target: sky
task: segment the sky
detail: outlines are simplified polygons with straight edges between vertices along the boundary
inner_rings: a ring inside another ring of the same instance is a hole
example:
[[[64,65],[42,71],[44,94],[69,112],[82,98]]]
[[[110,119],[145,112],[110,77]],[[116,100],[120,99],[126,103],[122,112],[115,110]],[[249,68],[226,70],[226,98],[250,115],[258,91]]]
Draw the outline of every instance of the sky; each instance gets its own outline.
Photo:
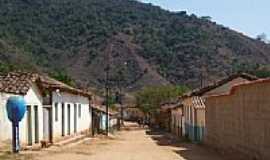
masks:
[[[264,32],[270,40],[270,0],[140,0],[140,1],[160,6],[165,9],[173,11],[187,11],[189,15],[193,13],[199,16],[208,16],[212,17],[212,21],[214,21],[218,23],[242,33],[251,37],[258,37],[256,36]]]

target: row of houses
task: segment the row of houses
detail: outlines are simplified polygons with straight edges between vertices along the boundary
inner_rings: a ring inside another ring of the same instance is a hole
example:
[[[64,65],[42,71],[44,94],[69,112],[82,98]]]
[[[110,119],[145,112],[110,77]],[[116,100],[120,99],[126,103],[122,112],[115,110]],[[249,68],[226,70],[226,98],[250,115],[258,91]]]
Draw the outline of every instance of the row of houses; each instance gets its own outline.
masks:
[[[71,87],[47,76],[32,73],[18,72],[13,72],[0,76],[0,139],[1,143],[10,143],[12,134],[11,123],[8,119],[5,106],[9,97],[14,96],[21,96],[25,99],[27,106],[25,115],[19,125],[20,129],[20,134],[19,134],[22,146],[27,146],[40,145],[41,142],[54,143],[72,136],[75,136],[79,134],[91,134],[96,126],[93,125],[93,120],[100,119],[105,116],[96,116],[95,113],[100,112],[105,115],[103,107],[96,107],[91,100],[93,96],[91,93]],[[110,111],[110,115],[117,115],[112,111]],[[110,121],[111,121],[117,117],[110,117]],[[99,120],[100,124],[98,128],[101,128],[101,120]],[[116,124],[113,123],[108,123],[112,126]]]
[[[179,102],[161,106],[161,109],[166,107],[163,121],[164,125],[162,127],[180,137],[186,137],[192,141],[192,142],[201,143],[217,149],[223,153],[236,155],[238,158],[249,159],[261,159],[263,160],[270,159],[270,148],[269,144],[270,136],[270,127],[268,121],[270,117],[270,107],[269,109],[270,100],[268,97],[270,94],[270,79],[260,79],[248,74],[236,74],[228,77],[202,88],[194,90],[180,97]]]
[[[202,142],[205,136],[205,125],[206,127],[205,118],[205,114],[206,110],[205,102],[207,98],[213,95],[226,93],[235,85],[246,83],[251,81],[258,80],[256,79],[258,78],[248,74],[235,74],[220,80],[202,88],[196,89],[190,92],[183,95],[183,96],[179,98],[183,105],[183,110],[185,117],[185,126],[184,135],[185,135],[191,140],[195,142]]]
[[[125,106],[123,109],[123,119],[126,121],[138,121],[139,119],[143,119],[145,117],[144,113],[138,108],[133,106],[128,107],[130,106]]]
[[[107,132],[106,131],[106,127],[107,115],[106,108],[104,105],[100,105],[92,104],[92,108],[93,110],[92,115],[93,119],[92,126],[92,135],[103,133]],[[112,132],[119,129],[119,127],[120,121],[118,112],[114,111],[111,109],[109,109],[108,114],[108,119],[109,131]]]

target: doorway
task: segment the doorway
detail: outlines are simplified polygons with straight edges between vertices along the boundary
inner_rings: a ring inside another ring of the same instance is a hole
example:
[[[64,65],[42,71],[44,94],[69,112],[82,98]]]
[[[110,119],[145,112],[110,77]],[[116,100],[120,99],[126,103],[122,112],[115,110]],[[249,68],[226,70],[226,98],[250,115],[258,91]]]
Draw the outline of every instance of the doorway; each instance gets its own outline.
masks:
[[[35,105],[34,108],[34,117],[35,115],[34,119],[35,133],[35,143],[39,143],[39,119],[38,110],[38,106]]]
[[[32,144],[32,115],[31,106],[29,105],[27,105],[27,126],[28,140],[28,145],[31,146]]]
[[[71,108],[69,103],[67,107],[68,117],[67,116],[68,120],[67,118],[68,123],[68,127],[67,130],[68,128],[67,133],[69,136],[71,133],[71,118],[70,120],[71,116]]]
[[[52,109],[48,107],[44,107],[43,110],[43,135],[45,140],[50,142],[51,144],[53,140],[53,136],[52,121]]]
[[[61,115],[62,118],[62,122],[61,120],[62,124],[62,136],[65,136],[65,105],[63,102],[61,107],[62,115],[61,113],[62,117]]]
[[[77,104],[74,104],[74,133],[78,132],[77,131]]]

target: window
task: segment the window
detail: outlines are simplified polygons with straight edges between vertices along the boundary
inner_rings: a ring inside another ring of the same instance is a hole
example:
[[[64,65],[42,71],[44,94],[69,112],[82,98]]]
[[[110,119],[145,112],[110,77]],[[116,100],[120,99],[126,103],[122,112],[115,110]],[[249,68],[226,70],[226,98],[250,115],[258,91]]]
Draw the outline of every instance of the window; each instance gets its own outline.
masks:
[[[79,118],[81,118],[81,104],[79,104],[79,108],[78,115],[79,113]]]
[[[58,121],[58,103],[55,103],[55,121]]]

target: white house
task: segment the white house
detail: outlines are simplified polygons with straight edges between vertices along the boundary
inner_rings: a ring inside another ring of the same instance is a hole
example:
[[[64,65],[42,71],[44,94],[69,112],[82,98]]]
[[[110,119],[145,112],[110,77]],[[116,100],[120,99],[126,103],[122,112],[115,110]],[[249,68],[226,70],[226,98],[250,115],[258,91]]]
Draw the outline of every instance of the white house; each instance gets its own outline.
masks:
[[[44,107],[43,116],[44,129],[43,127],[44,136],[44,140],[50,142],[54,142],[60,140],[64,137],[79,134],[83,132],[87,132],[91,133],[92,121],[92,113],[90,105],[91,95],[81,90],[76,89],[48,77],[42,76],[40,82],[41,80],[41,85],[45,93],[43,103]]]
[[[27,106],[27,112],[22,120],[19,125],[20,129],[19,135],[20,141],[23,146],[28,145],[38,144],[43,138],[43,123],[42,118],[43,120],[42,107],[42,95],[39,88],[37,82],[39,76],[35,74],[25,73],[10,73],[0,77],[0,143],[10,143],[12,138],[12,125],[8,118],[6,110],[6,104],[9,97],[14,96],[21,96],[25,99]]]
[[[9,97],[14,96],[23,96],[27,104],[27,111],[23,119],[20,123],[20,140],[23,146],[24,145],[32,146],[34,144],[38,144],[42,141],[53,142],[60,140],[64,137],[76,135],[85,132],[90,132],[91,129],[92,113],[90,105],[91,95],[88,93],[78,89],[76,89],[46,76],[32,73],[17,72],[13,72],[2,76],[0,76],[0,141],[10,143],[12,136],[12,128],[11,123],[8,119],[6,111],[6,104]]]
[[[92,104],[93,114],[92,113],[93,117],[93,135],[95,135],[97,133],[104,133],[106,130],[106,121],[107,117],[106,112],[106,106],[96,104]],[[108,122],[109,131],[112,132],[116,129],[119,122],[118,117],[118,112],[114,111],[110,108],[109,107],[108,114],[109,124]]]

